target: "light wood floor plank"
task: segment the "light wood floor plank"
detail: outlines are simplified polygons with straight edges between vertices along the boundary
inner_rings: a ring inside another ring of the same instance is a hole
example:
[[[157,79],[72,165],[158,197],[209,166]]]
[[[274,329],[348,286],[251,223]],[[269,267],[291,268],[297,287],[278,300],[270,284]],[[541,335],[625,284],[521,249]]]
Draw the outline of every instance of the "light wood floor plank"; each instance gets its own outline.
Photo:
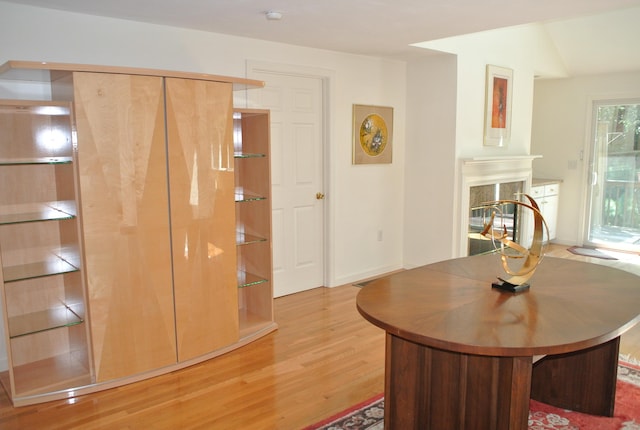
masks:
[[[355,298],[360,288],[347,285],[334,288],[320,288],[276,299],[275,310],[279,329],[263,339],[215,359],[164,376],[66,401],[55,401],[40,405],[13,408],[4,392],[0,392],[0,429],[143,429],[296,430],[319,421],[382,392],[384,377],[384,332],[363,320],[355,308]],[[640,266],[630,262],[601,260],[573,255],[560,246],[553,246],[548,254],[559,257],[585,260],[600,264],[608,264],[640,274]],[[622,336],[621,352],[640,358],[640,325]]]

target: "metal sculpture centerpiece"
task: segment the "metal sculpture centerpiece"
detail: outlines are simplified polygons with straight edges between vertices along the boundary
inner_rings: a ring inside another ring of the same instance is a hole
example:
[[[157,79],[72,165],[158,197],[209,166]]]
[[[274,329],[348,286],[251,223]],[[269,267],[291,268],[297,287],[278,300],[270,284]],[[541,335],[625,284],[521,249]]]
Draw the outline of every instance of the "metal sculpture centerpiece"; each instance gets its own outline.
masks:
[[[492,241],[496,252],[500,255],[503,269],[508,276],[498,278],[497,282],[492,283],[493,288],[511,292],[520,292],[530,288],[529,281],[543,258],[546,247],[544,240],[544,231],[549,238],[549,232],[547,224],[535,200],[527,194],[519,194],[527,199],[526,201],[516,200],[498,200],[484,203],[480,206],[483,210],[483,228],[481,235]],[[505,213],[504,208],[514,206],[521,209],[528,209],[533,215],[533,235],[529,248],[517,242],[515,238],[510,237],[505,220]]]

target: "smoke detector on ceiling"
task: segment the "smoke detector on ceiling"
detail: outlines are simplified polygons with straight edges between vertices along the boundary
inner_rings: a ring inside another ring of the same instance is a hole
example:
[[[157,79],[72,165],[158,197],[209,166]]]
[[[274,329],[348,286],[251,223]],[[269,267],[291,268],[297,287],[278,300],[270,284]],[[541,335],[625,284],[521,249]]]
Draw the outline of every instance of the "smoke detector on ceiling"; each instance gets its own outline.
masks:
[[[272,21],[277,21],[282,19],[282,13],[275,11],[269,11],[265,12],[266,19]]]

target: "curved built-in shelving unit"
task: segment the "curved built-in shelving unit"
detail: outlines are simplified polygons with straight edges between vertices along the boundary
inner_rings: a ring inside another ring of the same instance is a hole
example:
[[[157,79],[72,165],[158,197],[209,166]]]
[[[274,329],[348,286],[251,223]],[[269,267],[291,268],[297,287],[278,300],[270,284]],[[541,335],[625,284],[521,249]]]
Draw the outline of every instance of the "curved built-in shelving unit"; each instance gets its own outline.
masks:
[[[241,347],[276,330],[273,312],[269,151],[269,111],[232,108],[232,90],[263,87],[263,81],[204,74],[115,67],[22,61],[10,61],[0,67],[0,78],[50,83],[52,100],[24,101],[0,100],[0,244],[3,335],[8,351],[9,370],[0,372],[0,381],[16,407],[96,392],[182,369]],[[111,113],[126,109],[129,115],[124,123]],[[135,133],[121,127],[139,127]],[[185,115],[193,109],[199,115]]]

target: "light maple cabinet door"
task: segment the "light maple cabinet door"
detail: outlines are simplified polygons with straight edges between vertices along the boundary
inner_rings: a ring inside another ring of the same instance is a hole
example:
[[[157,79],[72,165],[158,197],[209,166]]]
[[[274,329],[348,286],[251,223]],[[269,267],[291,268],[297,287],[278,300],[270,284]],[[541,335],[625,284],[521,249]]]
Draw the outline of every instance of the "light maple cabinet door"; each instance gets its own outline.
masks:
[[[179,361],[187,360],[238,342],[238,297],[236,267],[236,240],[235,231],[232,87],[230,83],[166,78],[166,107],[169,165],[169,178],[177,344]]]
[[[169,206],[167,188],[167,164],[165,135],[163,78],[100,73],[74,73],[73,80],[77,132],[79,180],[91,333],[97,382],[105,381],[133,375],[176,363],[176,348],[170,246]]]

